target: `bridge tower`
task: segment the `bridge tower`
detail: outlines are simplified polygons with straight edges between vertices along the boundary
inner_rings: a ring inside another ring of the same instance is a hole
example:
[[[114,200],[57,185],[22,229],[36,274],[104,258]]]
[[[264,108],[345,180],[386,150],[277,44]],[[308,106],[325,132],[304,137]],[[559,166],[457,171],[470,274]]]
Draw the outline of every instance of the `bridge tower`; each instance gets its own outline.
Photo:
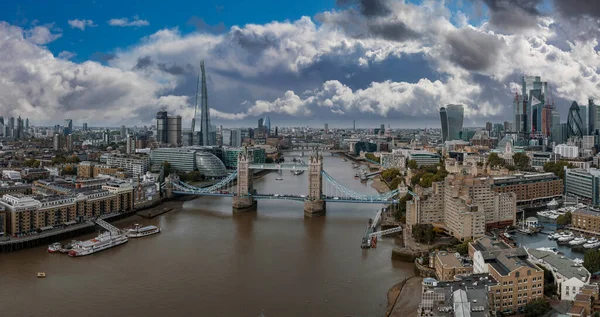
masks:
[[[316,216],[323,215],[326,210],[326,205],[323,199],[322,183],[323,159],[322,154],[315,150],[310,156],[309,161],[308,168],[309,190],[307,199],[304,202],[304,212],[305,216]]]
[[[252,195],[253,189],[253,174],[249,166],[253,161],[253,156],[248,151],[246,146],[243,151],[239,153],[237,167],[237,192],[235,196],[233,196],[233,212],[239,212],[255,210],[257,205]]]
[[[174,196],[173,191],[173,183],[177,183],[179,181],[179,177],[176,174],[172,173],[174,174],[170,174],[166,177],[165,178],[165,194],[167,198],[171,198]]]

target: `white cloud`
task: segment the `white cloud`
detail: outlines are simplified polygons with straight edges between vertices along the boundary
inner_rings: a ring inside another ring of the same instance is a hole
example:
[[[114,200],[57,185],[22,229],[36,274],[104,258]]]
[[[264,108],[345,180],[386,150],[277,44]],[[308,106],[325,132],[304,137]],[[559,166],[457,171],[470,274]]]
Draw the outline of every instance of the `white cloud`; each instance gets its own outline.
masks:
[[[72,52],[66,51],[62,51],[58,54],[58,58],[59,58],[63,59],[68,60],[76,56],[77,54]]]
[[[60,33],[53,33],[50,29],[53,25],[46,25],[44,26],[37,26],[24,32],[25,36],[27,40],[35,44],[44,45],[54,41],[63,35]]]
[[[94,24],[92,20],[88,20],[84,19],[80,20],[81,19],[75,19],[71,20],[68,20],[68,24],[73,28],[75,28],[79,29],[83,31],[87,27],[94,27],[98,26]]]
[[[133,26],[133,27],[148,26],[149,22],[146,20],[140,20],[138,16],[134,16],[134,17],[131,21],[127,18],[116,18],[110,19],[107,23],[112,26],[124,27],[128,27]]]

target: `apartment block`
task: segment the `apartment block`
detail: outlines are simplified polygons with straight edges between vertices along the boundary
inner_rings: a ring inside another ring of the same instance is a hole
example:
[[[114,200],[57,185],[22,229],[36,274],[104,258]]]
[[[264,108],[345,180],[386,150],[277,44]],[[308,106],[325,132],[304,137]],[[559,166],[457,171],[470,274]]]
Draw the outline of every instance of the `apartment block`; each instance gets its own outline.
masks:
[[[527,252],[524,248],[512,248],[502,241],[486,236],[469,243],[468,251],[470,256],[473,260],[474,273],[489,273],[499,284],[493,289],[490,295],[490,299],[496,311],[500,311],[512,313],[521,311],[528,302],[539,298],[543,298],[544,280],[544,274],[543,270],[529,260],[529,256]]]
[[[552,173],[537,173],[533,174],[517,174],[509,176],[492,177],[493,190],[498,193],[505,193],[512,192],[516,194],[518,206],[529,206],[543,204],[550,201],[555,198],[560,198],[563,193],[563,181],[557,176]]]
[[[587,233],[600,233],[600,211],[589,209],[583,208],[577,210],[572,213],[572,223],[571,225],[573,229]]]
[[[135,177],[140,176],[144,174],[149,170],[150,164],[150,160],[148,156],[135,156],[111,155],[107,157],[106,164],[112,166],[123,169],[128,175]]]
[[[406,216],[407,228],[410,231],[413,224],[429,224],[445,230],[451,235],[461,240],[466,240],[481,237],[485,234],[486,227],[501,227],[514,224],[516,215],[516,195],[512,193],[497,193],[492,189],[493,182],[491,178],[480,178],[470,175],[450,174],[444,181],[433,183],[431,188],[422,188],[417,185],[414,191],[417,195],[407,202],[407,212]]]
[[[473,268],[471,260],[464,259],[459,255],[458,255],[444,251],[440,251],[435,254],[434,260],[434,266],[436,273],[437,279],[440,281],[454,281],[457,276],[469,275],[473,273]]]

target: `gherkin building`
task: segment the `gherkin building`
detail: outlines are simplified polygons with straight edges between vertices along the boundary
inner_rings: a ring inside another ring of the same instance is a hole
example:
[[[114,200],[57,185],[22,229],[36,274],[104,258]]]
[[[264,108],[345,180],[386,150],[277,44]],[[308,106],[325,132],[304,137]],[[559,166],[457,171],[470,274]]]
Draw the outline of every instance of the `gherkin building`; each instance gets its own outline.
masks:
[[[577,137],[582,138],[583,136],[583,122],[580,113],[580,109],[576,101],[574,101],[569,109],[567,121],[567,138]]]

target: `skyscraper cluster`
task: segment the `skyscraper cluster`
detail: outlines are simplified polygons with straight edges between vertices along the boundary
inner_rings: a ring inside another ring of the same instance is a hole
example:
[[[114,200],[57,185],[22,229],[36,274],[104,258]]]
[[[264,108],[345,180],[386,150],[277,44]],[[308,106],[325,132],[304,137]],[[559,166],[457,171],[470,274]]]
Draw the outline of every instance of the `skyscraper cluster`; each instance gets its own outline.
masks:
[[[445,107],[440,107],[440,118],[441,122],[442,138],[443,142],[449,141],[456,140],[460,139],[463,127],[464,109],[463,105],[450,104]]]
[[[180,146],[182,143],[182,131],[181,116],[169,116],[167,112],[163,110],[158,112],[156,118],[157,122],[156,131],[156,142],[163,144],[167,144],[175,146]]]
[[[15,122],[15,117],[11,117],[5,122],[4,118],[0,116],[0,135],[9,138],[13,138],[16,140],[23,139],[25,136],[25,134],[29,127],[29,119],[24,120],[19,116]]]

